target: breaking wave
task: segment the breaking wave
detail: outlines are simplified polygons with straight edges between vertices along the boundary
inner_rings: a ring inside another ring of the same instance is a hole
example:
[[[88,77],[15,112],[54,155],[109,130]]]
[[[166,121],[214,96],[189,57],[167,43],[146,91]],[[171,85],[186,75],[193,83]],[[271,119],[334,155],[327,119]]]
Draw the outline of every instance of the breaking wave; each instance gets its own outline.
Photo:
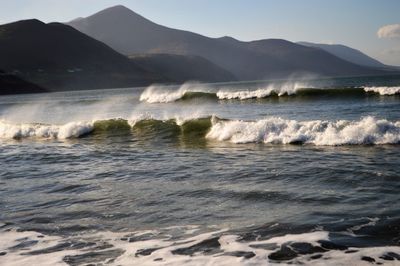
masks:
[[[171,136],[183,135],[204,138],[209,140],[236,143],[298,144],[326,145],[330,146],[341,145],[361,145],[400,144],[400,121],[390,121],[369,116],[355,121],[344,120],[332,121],[317,120],[311,121],[300,121],[283,119],[278,117],[271,117],[254,121],[231,120],[223,119],[214,116],[185,120],[170,119],[168,120],[146,119],[129,120],[119,119],[101,120],[90,122],[73,122],[62,125],[28,124],[11,124],[0,120],[0,138],[7,139],[39,138],[50,139],[61,139],[76,138],[88,135],[112,132],[134,134],[142,136],[152,134],[156,136],[166,132]]]
[[[93,124],[86,122],[72,122],[62,125],[49,125],[37,123],[27,124],[14,124],[2,121],[0,121],[0,138],[14,139],[29,138],[42,138],[65,139],[75,137],[79,137],[86,134],[90,133],[93,129]]]
[[[400,86],[396,86],[398,87],[366,87],[363,89],[367,92],[370,92],[377,93],[381,95],[391,95],[400,94]]]
[[[295,84],[279,86],[271,86],[254,90],[240,90],[238,91],[222,89],[216,92],[201,89],[201,87],[192,87],[185,85],[176,90],[168,90],[161,88],[152,86],[146,89],[140,96],[140,101],[151,103],[166,103],[185,100],[189,100],[199,98],[203,98],[217,100],[236,100],[259,99],[271,97],[283,97],[288,96],[295,97],[320,97],[324,96],[341,97],[353,97],[358,96],[362,97],[371,94],[378,94],[383,96],[400,94],[400,87],[373,87],[357,88],[353,87],[345,88],[308,88],[303,85]]]
[[[183,134],[192,134],[204,136],[211,127],[211,117],[184,120],[174,119],[163,120],[151,119],[153,118],[132,120],[118,119],[100,120],[89,122],[72,122],[62,125],[50,125],[38,123],[14,124],[4,121],[0,121],[0,139],[22,139],[26,138],[47,139],[64,139],[77,138],[93,134],[110,133],[122,133],[126,132],[133,133],[155,133],[165,131],[172,133],[176,135]]]
[[[255,143],[260,142],[274,144],[303,144],[326,145],[354,145],[377,144],[396,144],[400,143],[400,121],[392,122],[382,119],[380,120],[370,116],[357,121],[340,120],[338,121],[323,121],[319,120],[311,121],[303,121],[287,120],[280,118],[273,117],[257,121],[220,121],[214,124],[206,137],[220,141],[229,141],[235,143]]]
[[[179,100],[191,99],[196,98],[207,97],[216,98],[216,94],[205,90],[201,90],[196,84],[186,83],[176,90],[171,90],[165,89],[165,87],[153,85],[149,87],[144,90],[140,97],[140,101],[144,101],[150,103],[164,103],[173,102]]]

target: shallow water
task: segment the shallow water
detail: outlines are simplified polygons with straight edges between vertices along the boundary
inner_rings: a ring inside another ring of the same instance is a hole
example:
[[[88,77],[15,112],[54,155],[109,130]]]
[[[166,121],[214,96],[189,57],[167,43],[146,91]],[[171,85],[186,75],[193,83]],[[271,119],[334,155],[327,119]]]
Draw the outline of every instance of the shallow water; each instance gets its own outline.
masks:
[[[315,265],[342,265],[379,263],[400,264],[400,214],[398,207],[400,184],[399,152],[400,134],[400,95],[364,91],[365,87],[388,87],[393,91],[400,83],[399,77],[290,82],[225,84],[187,84],[182,87],[155,87],[0,97],[0,207],[0,265],[53,265],[57,264],[84,265],[90,263],[118,265],[237,265],[304,263]],[[276,93],[244,100],[238,98],[227,100],[200,94],[187,98],[179,97],[167,103],[149,103],[144,96],[150,90],[152,95],[168,91],[167,97],[188,92],[207,92],[215,95],[219,92],[252,92],[273,87]],[[332,90],[302,95],[301,88]],[[278,96],[283,86],[295,91]]]

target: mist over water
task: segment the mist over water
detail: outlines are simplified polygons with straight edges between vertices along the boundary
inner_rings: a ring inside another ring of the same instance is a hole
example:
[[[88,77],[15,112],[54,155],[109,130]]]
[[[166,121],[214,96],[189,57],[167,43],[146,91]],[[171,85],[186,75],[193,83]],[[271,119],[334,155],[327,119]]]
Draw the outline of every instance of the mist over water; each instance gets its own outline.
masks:
[[[380,78],[312,80],[217,84],[190,83],[180,86],[119,89],[0,97],[0,194],[0,265],[21,265],[33,262],[40,265],[84,265],[88,264],[131,265],[202,265],[206,264],[243,265],[303,263],[313,265],[367,265],[371,263],[396,264],[400,261],[399,230],[400,214],[396,204],[399,200],[400,99],[398,93],[400,78]]]

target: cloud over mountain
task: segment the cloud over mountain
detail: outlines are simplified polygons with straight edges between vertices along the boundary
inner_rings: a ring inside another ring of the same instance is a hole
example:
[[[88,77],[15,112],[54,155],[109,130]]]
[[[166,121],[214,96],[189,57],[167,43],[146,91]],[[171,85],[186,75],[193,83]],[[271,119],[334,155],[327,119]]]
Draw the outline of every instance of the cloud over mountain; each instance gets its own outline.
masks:
[[[378,30],[377,34],[379,38],[400,38],[400,24],[393,24],[389,25],[386,25],[382,27]]]

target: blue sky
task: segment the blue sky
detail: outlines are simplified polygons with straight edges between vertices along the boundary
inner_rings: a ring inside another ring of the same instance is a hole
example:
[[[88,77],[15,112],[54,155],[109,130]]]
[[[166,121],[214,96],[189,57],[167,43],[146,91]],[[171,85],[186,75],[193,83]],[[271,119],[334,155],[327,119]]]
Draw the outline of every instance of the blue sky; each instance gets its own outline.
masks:
[[[107,7],[119,4],[125,5],[134,11],[160,24],[175,28],[188,30],[212,37],[217,37],[228,35],[241,40],[249,40],[269,38],[281,38],[293,41],[306,41],[328,43],[341,43],[358,49],[388,64],[400,65],[400,38],[386,39],[377,37],[377,32],[380,27],[390,24],[400,24],[400,0],[336,0],[332,1],[316,0],[183,0],[37,0],[1,0],[0,13],[0,23],[2,24],[20,19],[37,18],[46,22],[57,21],[68,21],[80,16],[85,17]]]

